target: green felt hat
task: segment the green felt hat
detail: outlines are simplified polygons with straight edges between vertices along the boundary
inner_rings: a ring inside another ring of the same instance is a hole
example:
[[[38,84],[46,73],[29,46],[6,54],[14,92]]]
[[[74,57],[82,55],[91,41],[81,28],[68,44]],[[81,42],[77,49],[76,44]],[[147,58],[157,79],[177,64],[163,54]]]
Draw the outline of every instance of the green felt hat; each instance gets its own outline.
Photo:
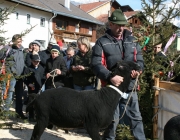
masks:
[[[119,9],[116,9],[116,10],[112,12],[111,17],[108,18],[109,21],[115,24],[124,25],[128,24],[128,23],[123,12]]]

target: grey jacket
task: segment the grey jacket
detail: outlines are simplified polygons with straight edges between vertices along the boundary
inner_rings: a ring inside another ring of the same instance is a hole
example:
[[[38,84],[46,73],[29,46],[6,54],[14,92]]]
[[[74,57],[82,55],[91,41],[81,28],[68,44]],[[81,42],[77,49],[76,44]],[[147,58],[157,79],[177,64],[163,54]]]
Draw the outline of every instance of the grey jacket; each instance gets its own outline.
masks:
[[[24,66],[25,66],[24,61],[23,47],[21,46],[19,49],[18,47],[13,45],[8,57],[9,62],[9,66],[10,72],[14,74],[14,76],[19,76],[23,74]]]
[[[123,35],[123,40],[121,41],[116,40],[116,39],[111,36],[111,31],[109,30],[107,30],[106,34],[98,39],[96,42],[95,46],[93,47],[92,60],[92,68],[94,73],[101,81],[102,86],[105,86],[107,81],[110,79],[111,73],[111,68],[120,60],[133,61],[139,64],[143,71],[144,63],[144,62],[140,46],[139,45],[139,44],[134,42],[135,39],[128,30],[124,30]],[[134,85],[135,79],[133,79],[130,84],[128,90],[132,90],[132,89]]]

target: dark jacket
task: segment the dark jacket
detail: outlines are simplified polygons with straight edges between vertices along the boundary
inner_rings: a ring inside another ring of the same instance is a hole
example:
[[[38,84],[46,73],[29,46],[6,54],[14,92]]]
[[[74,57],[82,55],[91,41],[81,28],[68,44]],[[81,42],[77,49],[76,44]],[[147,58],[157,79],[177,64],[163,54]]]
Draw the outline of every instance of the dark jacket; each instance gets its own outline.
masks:
[[[74,56],[68,59],[68,57],[66,56],[62,57],[64,58],[66,65],[68,69],[69,70],[70,70],[70,66],[71,66],[73,62],[73,58]]]
[[[109,30],[107,30],[106,34],[98,39],[96,42],[95,46],[93,47],[92,60],[92,67],[93,71],[98,78],[104,81],[108,81],[110,79],[111,73],[111,68],[120,60],[124,60],[137,62],[141,67],[143,71],[144,63],[142,53],[139,44],[134,42],[135,39],[132,35],[131,37],[131,32],[127,30],[124,30],[123,35],[123,40],[118,40],[111,36],[111,31]],[[134,85],[134,80],[132,80],[129,87],[129,90],[133,90],[132,89]]]
[[[61,75],[57,75],[54,79],[54,83],[56,87],[60,86],[64,86],[63,81],[64,78],[66,74],[67,70],[66,64],[62,56],[59,56],[57,57],[54,59],[53,60],[51,56],[47,61],[46,64],[45,72],[46,74],[49,73],[55,69],[60,69],[61,71]],[[47,81],[46,82],[46,89],[54,88],[53,84],[52,77],[49,77]],[[51,73],[52,75],[55,73]]]
[[[159,52],[158,53],[154,55],[154,61],[158,63],[160,65],[161,65],[166,68],[167,67],[170,65],[170,62],[165,54],[161,51]],[[160,70],[162,70],[161,68]]]
[[[25,74],[26,76],[24,80],[24,81],[28,88],[28,93],[38,93],[40,90],[43,84],[44,84],[45,78],[44,68],[43,68],[40,64],[36,70],[35,67],[31,64],[30,66],[25,68],[24,72],[24,76]],[[28,85],[30,84],[34,84],[35,88],[35,90],[32,90]]]
[[[75,85],[80,86],[84,86],[93,85],[95,80],[95,76],[90,66],[91,62],[92,52],[91,48],[83,57],[80,52],[79,50],[76,55],[73,58],[73,62],[71,66],[74,65],[74,66],[81,65],[85,67],[85,70],[79,71],[73,71],[71,67],[71,72],[73,76],[73,81]]]
[[[45,53],[46,53],[47,57],[48,60],[51,56],[51,50],[48,46],[47,49],[42,51]]]
[[[48,58],[47,54],[43,51],[39,51],[38,53],[40,57],[41,60],[40,63],[42,67],[45,67],[46,63],[46,62]],[[28,68],[31,64],[31,56],[32,52],[30,52],[26,54],[26,56],[25,63]]]

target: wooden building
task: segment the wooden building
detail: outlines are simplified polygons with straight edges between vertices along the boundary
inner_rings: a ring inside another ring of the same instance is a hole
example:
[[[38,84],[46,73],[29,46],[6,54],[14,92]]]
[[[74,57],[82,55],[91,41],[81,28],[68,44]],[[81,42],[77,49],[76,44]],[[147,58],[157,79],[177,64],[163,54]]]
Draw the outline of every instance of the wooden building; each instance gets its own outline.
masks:
[[[18,27],[18,23],[16,26],[16,22],[21,23],[21,25],[16,33],[21,33],[21,27],[26,27],[27,25],[27,21],[26,21],[28,18],[28,26],[33,25],[31,26],[37,25],[34,30],[32,35],[31,36],[31,31],[28,36],[27,34],[25,41],[30,41],[25,44],[27,44],[34,40],[39,40],[44,43],[44,46],[48,46],[47,45],[49,41],[52,37],[56,39],[56,41],[57,41],[61,40],[65,45],[69,43],[70,42],[76,41],[80,36],[83,36],[88,37],[92,45],[95,43],[96,39],[96,26],[99,25],[103,25],[103,23],[98,20],[71,3],[70,0],[7,0],[8,2],[6,6],[10,6],[18,4],[17,7],[16,13],[12,13],[12,17],[10,23],[14,23],[14,27]],[[18,16],[23,18],[17,20],[15,17]],[[44,26],[39,26],[43,23]],[[27,14],[26,9],[28,9],[28,13]],[[44,16],[47,15],[49,16]],[[8,31],[8,26],[7,29]],[[17,29],[19,28],[14,28]],[[44,38],[42,37],[45,36]]]

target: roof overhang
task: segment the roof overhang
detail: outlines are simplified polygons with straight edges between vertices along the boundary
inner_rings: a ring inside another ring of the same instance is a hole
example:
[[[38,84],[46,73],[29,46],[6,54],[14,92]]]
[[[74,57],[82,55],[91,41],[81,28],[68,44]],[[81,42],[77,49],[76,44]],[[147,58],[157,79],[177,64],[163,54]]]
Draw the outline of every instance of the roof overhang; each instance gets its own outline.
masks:
[[[70,14],[59,12],[56,11],[57,14],[60,15],[69,17],[73,18],[78,19],[92,23],[94,23],[100,25],[104,25],[104,23],[103,23],[99,21],[99,22],[91,20],[86,19],[81,17],[75,16]]]

